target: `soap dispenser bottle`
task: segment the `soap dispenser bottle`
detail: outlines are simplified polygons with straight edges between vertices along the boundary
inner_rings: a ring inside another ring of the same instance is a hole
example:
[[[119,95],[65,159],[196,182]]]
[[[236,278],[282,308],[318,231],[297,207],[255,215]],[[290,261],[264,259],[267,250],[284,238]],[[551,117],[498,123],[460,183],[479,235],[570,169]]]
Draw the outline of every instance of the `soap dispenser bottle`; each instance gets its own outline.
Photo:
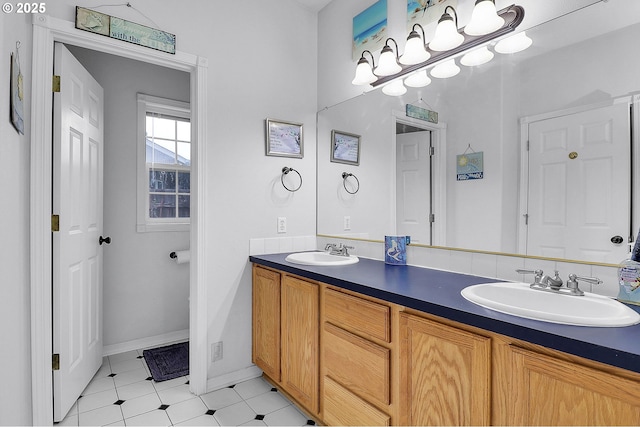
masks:
[[[629,259],[622,261],[618,269],[619,290],[618,299],[622,301],[630,302],[636,304],[640,304],[640,232],[639,232]]]

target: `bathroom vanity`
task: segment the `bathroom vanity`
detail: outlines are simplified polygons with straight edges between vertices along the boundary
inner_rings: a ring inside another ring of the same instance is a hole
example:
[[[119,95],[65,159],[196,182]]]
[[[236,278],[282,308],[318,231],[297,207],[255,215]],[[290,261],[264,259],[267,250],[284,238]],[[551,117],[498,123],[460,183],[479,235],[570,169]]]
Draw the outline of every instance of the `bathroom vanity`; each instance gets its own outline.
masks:
[[[385,265],[382,261],[362,259],[357,264],[333,267],[297,265],[285,261],[286,254],[250,256],[253,267],[253,360],[267,378],[319,422],[331,425],[640,425],[640,325],[616,328],[569,326],[519,318],[476,306],[463,298],[459,291],[470,285],[496,281],[491,279],[418,267]]]

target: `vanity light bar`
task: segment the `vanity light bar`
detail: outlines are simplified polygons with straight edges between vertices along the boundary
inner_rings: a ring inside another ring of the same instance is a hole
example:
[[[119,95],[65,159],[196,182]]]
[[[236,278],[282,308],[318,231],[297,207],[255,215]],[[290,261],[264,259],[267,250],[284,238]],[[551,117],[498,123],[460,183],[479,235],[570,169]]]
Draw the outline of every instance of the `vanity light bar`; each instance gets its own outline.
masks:
[[[503,9],[498,12],[498,16],[504,19],[504,23],[501,28],[489,34],[478,36],[471,36],[465,33],[463,27],[457,31],[464,36],[464,40],[461,45],[451,50],[438,52],[427,48],[430,57],[426,61],[413,65],[403,66],[402,70],[393,75],[381,77],[371,84],[372,87],[377,87],[390,81],[409,74],[462,52],[467,51],[473,48],[487,43],[492,40],[499,38],[514,31],[522,22],[524,18],[524,8],[514,4]]]

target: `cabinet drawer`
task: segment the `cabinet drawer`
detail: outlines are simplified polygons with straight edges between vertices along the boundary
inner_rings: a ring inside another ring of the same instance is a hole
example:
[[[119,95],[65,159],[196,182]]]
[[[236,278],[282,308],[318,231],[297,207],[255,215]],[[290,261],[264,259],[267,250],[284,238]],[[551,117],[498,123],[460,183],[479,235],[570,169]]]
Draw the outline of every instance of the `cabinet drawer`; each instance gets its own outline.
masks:
[[[390,417],[365,401],[347,390],[328,377],[324,377],[324,404],[323,419],[326,425],[347,426],[386,426],[390,425]]]
[[[326,320],[334,324],[350,329],[367,336],[378,339],[385,342],[390,342],[390,307],[329,289],[326,289],[324,299],[324,312]]]
[[[325,323],[324,330],[323,357],[325,374],[329,376],[360,397],[382,405],[388,405],[390,401],[390,350],[373,343],[365,339],[345,331],[333,325]]]

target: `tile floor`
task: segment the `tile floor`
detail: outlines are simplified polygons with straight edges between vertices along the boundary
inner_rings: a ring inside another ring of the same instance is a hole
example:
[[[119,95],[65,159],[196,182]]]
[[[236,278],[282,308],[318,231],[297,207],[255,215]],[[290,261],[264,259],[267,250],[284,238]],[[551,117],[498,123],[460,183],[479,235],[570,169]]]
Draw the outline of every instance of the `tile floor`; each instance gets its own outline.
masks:
[[[262,378],[253,379],[200,396],[189,393],[188,376],[162,382],[153,382],[141,350],[106,357],[100,369],[66,417],[58,426],[114,425],[119,426],[165,426],[180,425],[203,426],[301,426],[315,424],[305,416],[286,398]]]

